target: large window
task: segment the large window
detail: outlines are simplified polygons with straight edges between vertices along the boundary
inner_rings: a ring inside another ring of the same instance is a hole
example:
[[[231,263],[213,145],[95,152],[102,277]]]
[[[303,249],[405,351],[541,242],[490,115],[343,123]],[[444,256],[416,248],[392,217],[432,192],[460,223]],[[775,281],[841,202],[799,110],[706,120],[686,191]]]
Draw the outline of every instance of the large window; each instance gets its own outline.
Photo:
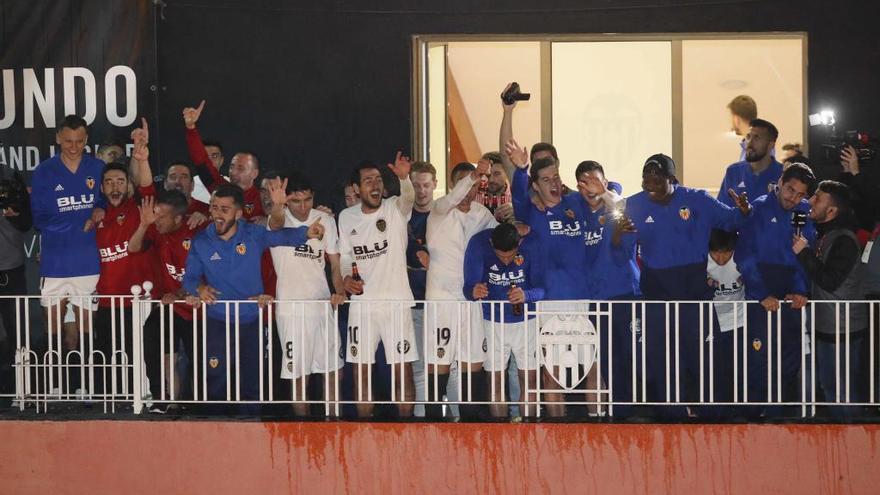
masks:
[[[574,169],[582,160],[596,160],[605,166],[608,177],[623,184],[626,195],[639,190],[641,165],[653,153],[669,153],[679,166],[679,178],[688,186],[716,191],[725,167],[739,159],[741,137],[731,131],[731,116],[726,104],[738,94],[750,95],[757,101],[759,116],[776,124],[780,131],[777,149],[789,142],[804,143],[806,34],[653,35],[577,35],[542,37],[504,36],[415,36],[414,41],[414,111],[414,136],[418,156],[447,171],[460,161],[476,162],[483,153],[497,150],[501,117],[500,92],[509,81],[517,81],[533,98],[518,105],[514,117],[514,136],[525,147],[539,141],[552,142],[558,149],[564,182],[574,185]]]

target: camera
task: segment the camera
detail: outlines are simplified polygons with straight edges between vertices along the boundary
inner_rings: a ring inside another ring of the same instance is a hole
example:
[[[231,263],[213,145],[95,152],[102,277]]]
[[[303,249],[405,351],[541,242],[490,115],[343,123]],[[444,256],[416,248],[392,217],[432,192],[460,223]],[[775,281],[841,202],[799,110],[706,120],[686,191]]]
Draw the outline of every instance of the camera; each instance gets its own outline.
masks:
[[[840,154],[847,146],[851,146],[855,151],[861,165],[864,165],[873,160],[876,154],[877,139],[863,131],[853,130],[851,131],[845,131],[842,136],[835,133],[828,137],[828,142],[822,145],[826,152],[826,159],[835,160],[840,159]]]
[[[517,101],[528,101],[531,95],[528,93],[522,93],[519,84],[516,82],[512,82],[509,86],[501,95],[502,100],[506,105],[510,105]]]
[[[21,211],[23,209],[22,205],[25,200],[25,185],[17,175],[10,177],[6,174],[0,174],[0,210],[11,208],[17,211]]]

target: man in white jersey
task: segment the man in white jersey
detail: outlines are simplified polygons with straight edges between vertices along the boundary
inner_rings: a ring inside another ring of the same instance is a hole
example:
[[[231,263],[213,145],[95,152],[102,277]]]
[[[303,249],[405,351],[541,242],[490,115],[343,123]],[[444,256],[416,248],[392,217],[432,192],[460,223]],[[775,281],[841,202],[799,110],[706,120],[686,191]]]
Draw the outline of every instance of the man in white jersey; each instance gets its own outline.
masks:
[[[326,397],[335,397],[342,362],[339,356],[339,338],[334,326],[332,308],[344,302],[345,296],[337,244],[338,236],[333,216],[313,208],[313,188],[305,179],[292,178],[286,183],[287,207],[284,211],[284,228],[295,228],[310,225],[319,219],[326,229],[323,239],[311,239],[304,245],[274,247],[270,249],[277,276],[277,294],[276,317],[282,355],[281,378],[295,381],[292,388],[292,400],[305,402],[310,374],[330,374],[324,378]],[[330,263],[333,292],[331,296],[325,276],[325,254]],[[293,407],[296,415],[303,416],[308,413],[308,403],[296,402]]]
[[[374,361],[379,342],[383,342],[387,360],[392,366],[393,400],[414,401],[414,389],[412,377],[412,362],[418,360],[411,314],[413,299],[406,271],[406,252],[408,240],[408,223],[414,203],[414,190],[409,177],[412,162],[398,152],[394,164],[387,164],[400,181],[401,195],[383,199],[384,185],[380,170],[376,165],[366,162],[359,165],[354,170],[352,179],[362,203],[345,209],[339,215],[339,231],[340,253],[350,255],[358,269],[357,276],[345,276],[344,287],[353,296],[349,317],[346,361],[354,364],[354,395],[359,402],[368,400],[369,379],[365,375]],[[367,417],[372,414],[373,404],[361,402],[357,406],[359,416]],[[412,416],[413,404],[398,404],[400,417]]]
[[[482,230],[493,228],[498,224],[492,213],[475,199],[478,192],[479,176],[489,173],[490,162],[481,161],[477,168],[467,162],[456,165],[451,174],[453,188],[450,193],[434,202],[427,222],[427,243],[431,260],[427,273],[426,299],[430,301],[464,301],[460,303],[430,303],[425,311],[429,338],[424,348],[428,365],[428,400],[442,400],[449,379],[450,365],[457,360],[460,364],[459,373],[462,402],[484,401],[486,387],[482,364],[485,359],[485,338],[482,315],[478,306],[465,302],[463,295],[464,276],[463,271],[465,250],[471,237]],[[458,408],[462,417],[470,418],[479,417],[482,407],[462,405]],[[443,415],[440,406],[427,406],[425,416],[438,418]]]

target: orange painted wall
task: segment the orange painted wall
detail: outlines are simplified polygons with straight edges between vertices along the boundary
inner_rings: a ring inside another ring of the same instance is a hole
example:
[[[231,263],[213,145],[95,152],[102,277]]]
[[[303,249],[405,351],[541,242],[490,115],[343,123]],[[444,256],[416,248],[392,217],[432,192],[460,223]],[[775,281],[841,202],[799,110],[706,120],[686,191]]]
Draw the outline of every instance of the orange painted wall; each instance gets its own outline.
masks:
[[[172,421],[0,421],[0,494],[202,493],[210,494],[351,493],[573,493],[702,494],[745,493],[752,495],[771,493],[880,493],[880,426],[768,425],[437,424],[198,422]]]

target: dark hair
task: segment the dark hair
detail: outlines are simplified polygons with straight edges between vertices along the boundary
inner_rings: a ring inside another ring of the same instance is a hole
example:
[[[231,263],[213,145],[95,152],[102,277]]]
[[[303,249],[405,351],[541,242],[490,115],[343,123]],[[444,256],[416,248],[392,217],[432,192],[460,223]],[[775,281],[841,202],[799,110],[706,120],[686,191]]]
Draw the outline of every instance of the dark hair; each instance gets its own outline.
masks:
[[[481,159],[486,159],[492,162],[492,164],[503,164],[503,159],[501,153],[497,151],[492,151],[486,153],[482,155]]]
[[[169,172],[171,167],[177,166],[181,166],[185,167],[189,171],[191,178],[195,178],[196,174],[194,166],[190,163],[186,161],[179,160],[177,161],[173,161],[169,162],[165,168],[165,174],[167,178]]]
[[[122,172],[125,176],[127,180],[130,180],[128,173],[128,166],[124,164],[116,162],[105,164],[102,173],[101,179],[102,183],[107,173],[110,171],[116,170]]]
[[[553,157],[557,163],[559,159],[557,151],[554,145],[544,142],[538,142],[533,145],[530,151],[529,158],[532,163],[534,163],[534,155],[539,152],[544,151],[549,151]]]
[[[379,171],[381,175],[381,169],[377,165],[370,161],[365,160],[361,162],[353,169],[352,174],[350,180],[350,184],[355,184],[359,185],[361,177],[361,171],[364,170],[374,169]]]
[[[223,149],[223,148],[220,142],[218,141],[203,141],[203,146],[206,147],[210,146],[217,147],[220,151],[222,155]]]
[[[729,108],[733,114],[738,116],[744,120],[750,121],[757,118],[758,112],[756,103],[754,99],[747,95],[739,95],[734,98],[728,103],[727,108]]]
[[[818,190],[828,194],[830,196],[833,203],[838,209],[838,217],[848,216],[852,211],[852,198],[849,187],[841,182],[830,180],[824,180],[818,184]]]
[[[551,158],[541,158],[533,163],[530,172],[530,182],[534,182],[538,180],[538,175],[539,171],[552,166],[557,165],[557,161]]]
[[[762,128],[767,130],[770,136],[771,140],[776,141],[779,134],[778,130],[775,125],[766,120],[760,119],[753,119],[749,122],[749,126],[753,128]]]
[[[737,243],[738,235],[736,232],[730,232],[718,229],[712,229],[709,242],[709,251],[716,251],[727,252],[734,251]]]
[[[472,172],[476,170],[476,167],[472,164],[468,162],[461,162],[454,166],[450,173],[450,178],[454,178],[457,174],[464,171],[467,172]]]
[[[279,173],[274,170],[269,170],[261,173],[257,180],[257,184],[261,184],[263,180],[272,179],[282,179],[282,177]]]
[[[213,193],[213,196],[218,198],[231,197],[238,208],[242,208],[244,203],[243,191],[239,186],[229,183],[223,183],[216,188]]]
[[[295,192],[299,192],[308,191],[314,192],[313,186],[309,180],[299,174],[293,174],[288,178],[288,182],[286,190],[286,194],[291,194]]]
[[[603,177],[605,176],[604,169],[601,164],[595,161],[591,160],[583,161],[576,167],[575,177],[578,178],[581,174],[595,171],[599,171]]]
[[[811,169],[806,165],[802,163],[791,163],[783,172],[781,178],[781,183],[783,184],[791,180],[797,180],[805,184],[807,188],[808,195],[811,195],[815,189],[816,179]]]
[[[187,214],[189,207],[186,197],[180,190],[171,190],[169,191],[164,191],[159,194],[156,203],[159,204],[165,204],[170,205],[175,216],[179,215],[184,216]]]
[[[87,123],[83,118],[73,114],[65,116],[57,125],[58,131],[56,132],[61,132],[65,128],[76,130],[84,127],[87,135],[89,130]]]
[[[783,163],[791,164],[796,163],[800,163],[811,167],[811,162],[808,157],[800,153],[798,153],[786,159]]]
[[[506,252],[515,249],[519,244],[519,234],[515,226],[510,223],[501,223],[492,230],[491,237],[491,241],[493,249]]]

